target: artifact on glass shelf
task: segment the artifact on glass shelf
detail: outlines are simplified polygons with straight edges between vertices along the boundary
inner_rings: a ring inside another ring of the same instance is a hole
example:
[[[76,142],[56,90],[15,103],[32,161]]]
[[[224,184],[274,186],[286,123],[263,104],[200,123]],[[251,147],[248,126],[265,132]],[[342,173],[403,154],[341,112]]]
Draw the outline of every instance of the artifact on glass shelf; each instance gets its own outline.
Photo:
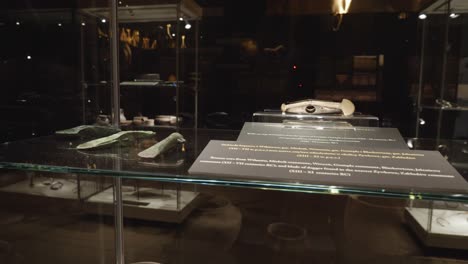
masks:
[[[127,36],[126,29],[124,28],[122,28],[120,34],[120,41],[125,42],[127,41]]]
[[[146,158],[155,158],[160,155],[166,152],[176,146],[176,145],[185,143],[185,141],[184,137],[180,134],[176,132],[174,132],[166,138],[149,148],[139,153],[138,154],[139,157]]]
[[[153,50],[157,48],[157,40],[153,40],[152,45],[151,43],[150,49],[152,49]]]
[[[145,49],[149,49],[150,47],[149,42],[150,44],[150,39],[147,37],[143,37],[142,48]]]
[[[126,117],[125,116],[124,111],[121,107],[119,113],[120,111],[120,113],[119,117],[121,122],[123,121],[127,121]]]
[[[131,48],[133,40],[131,33],[131,29],[127,29],[123,28],[120,37],[124,44],[123,46],[123,50],[124,54],[125,62],[130,65],[132,60],[132,52]]]
[[[281,105],[281,111],[286,113],[307,114],[330,114],[343,113],[343,115],[348,116],[353,114],[355,110],[355,106],[350,100],[344,99],[340,102],[335,102],[307,99],[308,100],[303,100]]]
[[[186,36],[184,35],[182,35],[181,38],[181,49],[183,49],[187,48],[185,38],[186,40]]]
[[[286,48],[284,45],[281,44],[273,48],[264,48],[264,52],[268,54],[275,55],[275,56],[280,54],[287,49]]]
[[[183,121],[183,118],[181,117],[177,117],[173,115],[157,115],[155,118],[158,124],[167,125],[175,125],[178,121],[179,123]]]
[[[47,186],[49,186],[49,189],[54,190],[58,190],[62,188],[63,187],[63,183],[59,181],[57,181],[52,178],[49,178],[42,182],[42,185]]]
[[[52,178],[48,178],[42,182],[43,185],[48,186],[53,185],[51,184],[55,183],[55,180]]]
[[[155,120],[153,119],[148,119],[144,121],[143,124],[143,125],[148,126],[154,126],[155,124]]]
[[[127,28],[125,29],[127,38],[128,41],[128,38],[131,38],[131,29]]]
[[[121,108],[120,111],[119,120],[120,118],[120,124],[123,125],[129,125],[134,121],[130,120],[127,120],[126,115],[125,117],[124,109]]]
[[[50,189],[53,190],[58,190],[62,188],[63,187],[63,183],[59,181],[57,181],[55,182],[50,185]]]
[[[122,131],[118,128],[110,126],[88,125],[81,125],[83,126],[79,126],[63,130],[57,131],[56,130],[55,134],[63,136],[71,136],[92,137],[102,137],[111,135],[119,132]]]
[[[132,41],[131,45],[134,47],[138,47],[140,42],[140,34],[139,30],[134,30],[133,33],[132,37]]]
[[[133,119],[133,123],[136,125],[144,125],[145,121],[149,120],[148,119],[148,117],[144,116],[135,116]]]
[[[146,138],[155,135],[155,132],[149,131],[122,131],[117,133],[110,136],[100,138],[83,143],[77,146],[76,148],[82,150],[93,149],[105,147],[110,146],[117,143],[122,144],[128,143],[140,138]]]
[[[132,60],[132,53],[130,45],[127,43],[125,43],[123,47],[124,56],[125,62],[129,65],[131,64]]]
[[[255,56],[258,52],[258,46],[256,41],[252,39],[245,39],[241,41],[240,46],[241,49],[240,50],[242,55],[249,56]]]
[[[436,104],[442,108],[453,108],[454,106],[454,104],[450,102],[440,98],[439,98],[437,99],[436,100]]]
[[[173,37],[173,33],[171,31],[171,24],[167,24],[166,27],[166,38],[168,43],[168,47],[171,48],[175,48],[175,42]]]
[[[110,121],[109,116],[105,115],[98,115],[96,118],[96,124],[99,125],[104,126],[108,126],[110,125]]]

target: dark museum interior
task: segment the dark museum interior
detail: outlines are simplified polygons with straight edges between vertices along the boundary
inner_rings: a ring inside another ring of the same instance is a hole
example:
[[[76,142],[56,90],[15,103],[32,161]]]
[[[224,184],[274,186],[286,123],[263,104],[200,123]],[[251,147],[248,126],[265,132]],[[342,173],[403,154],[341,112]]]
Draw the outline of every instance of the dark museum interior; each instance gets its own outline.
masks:
[[[468,0],[0,0],[0,8],[0,188],[0,264],[55,263],[144,264],[256,264],[260,263],[389,264],[468,264],[468,14]]]

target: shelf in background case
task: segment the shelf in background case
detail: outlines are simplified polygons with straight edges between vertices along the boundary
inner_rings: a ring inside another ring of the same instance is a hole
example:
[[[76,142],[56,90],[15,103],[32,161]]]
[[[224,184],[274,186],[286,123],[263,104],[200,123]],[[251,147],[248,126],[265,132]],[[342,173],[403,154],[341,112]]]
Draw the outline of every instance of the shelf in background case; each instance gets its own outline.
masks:
[[[468,111],[468,107],[461,106],[455,107],[450,107],[432,106],[424,105],[420,107],[423,109],[439,110],[446,111]]]
[[[123,192],[124,217],[128,218],[145,220],[150,221],[158,221],[174,223],[181,223],[196,207],[200,200],[199,193],[183,190],[159,190],[151,188],[139,188],[138,192],[140,192],[142,197],[138,197],[136,194],[137,191]],[[114,215],[114,189],[111,187],[91,197],[85,201],[84,208],[87,213],[96,214]],[[148,193],[154,194],[149,197]]]

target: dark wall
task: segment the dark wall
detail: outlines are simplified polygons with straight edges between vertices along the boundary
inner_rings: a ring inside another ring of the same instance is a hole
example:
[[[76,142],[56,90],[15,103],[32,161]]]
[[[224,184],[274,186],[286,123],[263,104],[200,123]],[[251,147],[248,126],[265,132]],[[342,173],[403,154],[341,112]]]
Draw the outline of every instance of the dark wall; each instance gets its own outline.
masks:
[[[218,53],[211,56],[203,56],[205,80],[203,84],[202,113],[224,111],[232,114],[234,119],[249,116],[252,112],[270,108],[279,108],[280,104],[287,101],[313,97],[316,89],[334,89],[336,85],[335,75],[347,67],[354,55],[373,55],[384,54],[385,64],[383,69],[382,98],[375,102],[356,102],[359,110],[363,112],[376,115],[409,132],[407,128],[411,121],[412,103],[410,99],[410,87],[416,80],[417,69],[416,64],[420,41],[416,14],[410,14],[407,19],[399,19],[398,14],[390,13],[345,15],[339,31],[332,31],[333,17],[329,15],[303,16],[264,16],[262,8],[252,8],[245,19],[239,20],[228,9],[225,16],[203,19],[202,24],[203,46],[209,50],[218,49]],[[275,54],[264,52],[264,48],[273,48],[282,45],[286,47],[282,52]],[[256,49],[250,52],[242,46],[246,40],[255,43]],[[230,9],[239,10],[235,6]]]

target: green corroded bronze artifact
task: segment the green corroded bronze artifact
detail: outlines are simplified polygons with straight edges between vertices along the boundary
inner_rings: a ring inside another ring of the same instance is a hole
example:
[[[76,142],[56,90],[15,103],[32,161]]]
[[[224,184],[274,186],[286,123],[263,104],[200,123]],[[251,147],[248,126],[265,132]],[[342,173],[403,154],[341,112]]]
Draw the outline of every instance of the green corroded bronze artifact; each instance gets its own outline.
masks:
[[[100,138],[86,142],[77,146],[77,149],[83,150],[99,148],[109,146],[116,143],[123,143],[132,141],[140,138],[144,138],[152,136],[157,133],[150,131],[122,131],[109,136]]]
[[[184,137],[179,133],[175,132],[174,132],[166,138],[149,148],[139,153],[138,154],[139,157],[144,158],[154,158],[161,154],[162,154],[169,150],[175,146],[179,143],[184,143],[185,141]]]
[[[109,126],[85,125],[83,125],[59,131],[54,132],[56,133],[55,134],[63,136],[67,136],[74,137],[72,136],[91,137],[103,137],[111,135],[121,131],[120,129],[115,127]]]

